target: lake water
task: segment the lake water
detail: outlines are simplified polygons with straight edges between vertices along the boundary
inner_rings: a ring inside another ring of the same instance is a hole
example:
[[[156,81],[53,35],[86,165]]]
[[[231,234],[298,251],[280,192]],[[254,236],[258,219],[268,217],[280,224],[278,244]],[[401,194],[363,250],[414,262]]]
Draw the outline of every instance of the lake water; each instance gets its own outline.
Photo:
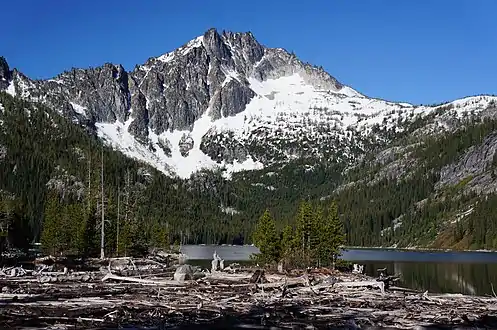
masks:
[[[342,259],[365,265],[365,272],[369,275],[376,276],[378,268],[387,268],[387,273],[401,275],[401,280],[398,285],[422,291],[452,293],[461,293],[473,295],[492,295],[492,283],[497,292],[497,253],[492,252],[416,251],[369,249],[348,249],[343,251]],[[259,252],[257,248],[252,246],[210,245],[183,245],[180,250],[192,260],[211,260],[213,255],[214,251],[229,265],[229,261],[248,261],[251,254]]]

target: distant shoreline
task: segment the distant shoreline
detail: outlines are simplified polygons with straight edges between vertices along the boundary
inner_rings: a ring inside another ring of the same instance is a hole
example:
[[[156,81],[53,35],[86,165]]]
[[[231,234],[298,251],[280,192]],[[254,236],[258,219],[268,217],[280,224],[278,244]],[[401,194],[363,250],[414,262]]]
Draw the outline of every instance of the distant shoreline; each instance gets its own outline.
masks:
[[[344,246],[341,250],[384,250],[395,251],[418,252],[456,252],[460,253],[464,252],[475,253],[497,253],[497,250],[490,250],[480,249],[476,250],[464,249],[463,250],[457,249],[444,249],[434,248],[412,247],[374,247],[352,246]]]
[[[401,251],[424,252],[460,252],[483,253],[497,253],[497,250],[477,249],[478,250],[470,249],[443,249],[439,248],[417,247],[387,247],[377,246],[373,247],[363,246],[344,246],[341,250],[378,250]],[[252,244],[197,244],[186,244],[182,246],[209,246],[213,247],[217,246],[246,247],[256,247]]]

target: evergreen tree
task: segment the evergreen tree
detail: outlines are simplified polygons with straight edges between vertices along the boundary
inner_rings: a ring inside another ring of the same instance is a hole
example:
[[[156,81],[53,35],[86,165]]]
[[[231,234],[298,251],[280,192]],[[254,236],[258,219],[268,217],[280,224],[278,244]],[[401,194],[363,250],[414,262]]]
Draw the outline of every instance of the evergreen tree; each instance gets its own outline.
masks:
[[[169,235],[167,228],[167,226],[156,223],[157,224],[154,224],[152,228],[151,239],[151,243],[153,247],[156,247],[161,249],[165,249],[169,250],[170,248]]]
[[[342,222],[340,220],[338,214],[338,209],[336,201],[333,201],[330,206],[328,212],[328,216],[324,225],[321,231],[320,248],[323,257],[323,261],[330,265],[334,265],[337,259],[340,254],[340,248],[345,242],[345,236]]]
[[[295,236],[294,230],[292,226],[288,225],[283,229],[281,236],[281,259],[283,260],[284,264],[288,266],[292,266],[297,260],[296,255],[297,250],[298,252],[298,242]]]
[[[301,201],[300,205],[297,212],[296,219],[296,239],[298,243],[300,251],[300,255],[304,263],[308,266],[311,264],[312,255],[311,254],[312,244],[311,246],[311,241],[314,241],[314,235],[316,235],[315,222],[315,216],[311,204],[307,201]]]
[[[275,222],[267,209],[266,210],[259,220],[257,224],[254,232],[252,238],[255,246],[259,248],[260,252],[256,257],[257,260],[265,264],[269,264],[271,263],[278,262],[280,258],[280,247],[279,236],[276,230]]]
[[[91,208],[83,213],[82,219],[79,224],[77,231],[76,248],[80,255],[84,257],[92,255],[96,253],[97,249],[96,234],[96,225],[97,221],[95,213],[95,208]]]
[[[54,254],[58,252],[61,247],[62,241],[62,233],[61,235],[62,223],[61,218],[59,213],[60,211],[58,197],[54,194],[50,194],[47,200],[44,213],[44,219],[43,228],[41,236],[41,243],[43,248],[49,253]]]
[[[313,224],[313,234],[311,240],[311,245],[312,257],[315,265],[319,267],[322,266],[324,261],[327,260],[326,251],[327,251],[324,245],[326,243],[323,239],[323,234],[326,230],[326,220],[324,217],[324,211],[322,205],[318,203],[315,213]]]

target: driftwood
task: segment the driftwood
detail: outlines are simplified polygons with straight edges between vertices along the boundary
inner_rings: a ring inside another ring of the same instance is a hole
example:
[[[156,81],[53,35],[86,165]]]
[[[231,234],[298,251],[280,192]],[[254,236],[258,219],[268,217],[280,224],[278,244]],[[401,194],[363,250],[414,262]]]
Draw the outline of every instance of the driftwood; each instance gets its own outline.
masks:
[[[349,288],[358,287],[372,287],[379,288],[381,292],[381,293],[385,293],[385,290],[384,283],[380,281],[352,281],[350,282],[341,282],[335,283],[334,287],[345,287]]]
[[[136,278],[128,277],[124,277],[112,274],[113,273],[109,273],[102,278],[102,282],[104,282],[110,280],[125,282],[137,283],[146,285],[167,286],[183,286],[183,284],[175,280],[155,280]]]
[[[48,268],[16,277],[0,276],[0,315],[3,327],[20,327],[28,324],[33,327],[49,327],[56,324],[62,328],[114,328],[128,325],[166,328],[194,323],[225,328],[262,325],[284,328],[302,328],[312,326],[319,328],[335,327],[340,328],[369,327],[410,328],[433,325],[441,327],[497,328],[497,298],[421,293],[389,290],[383,281],[378,281],[361,274],[349,274],[317,270],[294,275],[273,273],[262,270],[246,272],[228,267],[227,271],[218,270],[200,279],[173,280],[176,268],[134,259],[132,263],[122,259],[103,262],[100,270],[85,272],[77,271],[47,272]],[[137,276],[120,276],[117,272],[131,271]],[[40,283],[44,276],[51,281]],[[86,276],[87,281],[81,281],[81,276]]]

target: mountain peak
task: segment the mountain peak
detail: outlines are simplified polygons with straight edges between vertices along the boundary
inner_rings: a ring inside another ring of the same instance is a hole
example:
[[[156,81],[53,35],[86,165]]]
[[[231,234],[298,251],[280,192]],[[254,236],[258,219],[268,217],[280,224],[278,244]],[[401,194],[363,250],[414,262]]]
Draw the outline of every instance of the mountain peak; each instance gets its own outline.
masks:
[[[32,80],[14,72],[11,81],[15,83],[17,95],[43,102],[68,118],[94,127],[101,138],[126,154],[144,161],[167,173],[175,173],[186,178],[198,169],[220,165],[239,170],[258,168],[272,163],[300,157],[323,155],[337,136],[342,136],[345,128],[356,123],[368,99],[341,84],[324,70],[302,62],[294,55],[281,48],[269,48],[260,44],[251,32],[219,31],[213,28],[173,51],[151,59],[127,73],[122,66],[106,63],[99,67],[67,71],[50,80]],[[309,144],[306,150],[292,147],[287,151],[282,146],[300,145]],[[369,112],[378,110],[384,103],[375,106],[367,105]],[[333,132],[327,131],[324,127],[334,127]],[[9,72],[5,61],[3,72]],[[337,122],[346,122],[341,128]],[[339,112],[340,120],[334,117]]]

